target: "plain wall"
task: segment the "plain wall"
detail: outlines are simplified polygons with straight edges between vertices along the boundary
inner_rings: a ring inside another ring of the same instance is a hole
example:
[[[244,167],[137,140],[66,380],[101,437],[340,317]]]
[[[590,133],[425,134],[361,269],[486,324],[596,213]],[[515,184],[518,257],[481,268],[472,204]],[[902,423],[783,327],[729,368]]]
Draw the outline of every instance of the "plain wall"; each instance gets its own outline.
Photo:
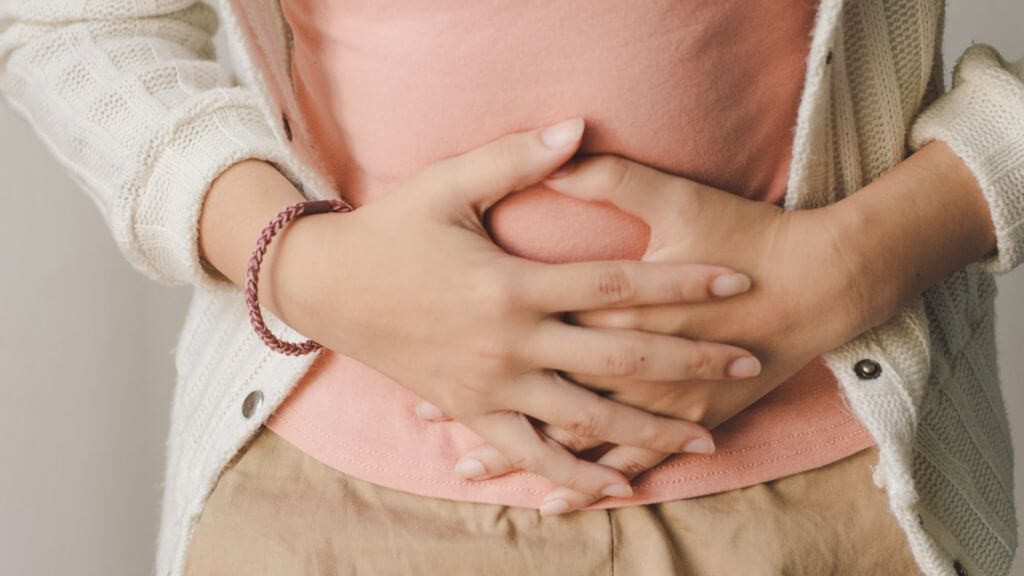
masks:
[[[76,187],[22,120],[0,105],[0,169],[5,210],[0,231],[0,261],[4,270],[0,287],[0,453],[4,461],[0,483],[0,575],[140,575],[152,571],[171,390],[174,382],[172,352],[189,294],[185,288],[165,288],[142,277],[123,260],[93,204]],[[998,323],[1002,376],[1013,428],[1017,479],[1024,477],[1024,277],[1024,269],[999,279]],[[947,67],[972,39],[993,44],[1008,57],[1024,56],[1024,2],[1017,0],[955,0],[949,3],[946,43]],[[1018,479],[1016,491],[1019,509],[1024,510],[1024,491]],[[1024,576],[1024,563],[1018,558],[1014,574]]]

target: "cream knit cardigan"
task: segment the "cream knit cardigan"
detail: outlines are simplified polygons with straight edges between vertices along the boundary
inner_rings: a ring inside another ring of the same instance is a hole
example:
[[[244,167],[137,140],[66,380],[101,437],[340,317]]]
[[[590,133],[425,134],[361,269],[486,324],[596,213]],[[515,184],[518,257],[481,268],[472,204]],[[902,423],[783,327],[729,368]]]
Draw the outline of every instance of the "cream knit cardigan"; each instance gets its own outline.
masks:
[[[199,261],[196,222],[204,193],[215,175],[244,157],[272,161],[310,199],[338,195],[318,159],[294,96],[290,68],[291,35],[277,0],[218,0],[219,12],[198,0],[0,0],[0,87],[9,105],[24,118],[100,209],[129,262],[161,283],[190,283],[196,288],[175,355],[178,377],[167,449],[165,492],[156,568],[160,576],[180,575],[190,535],[220,471],[287,394],[314,359],[286,357],[269,351],[251,330],[241,292]],[[792,210],[819,206],[855,192],[932,138],[944,140],[968,165],[980,183],[997,230],[998,253],[949,277],[886,324],[825,355],[852,409],[878,442],[881,458],[874,480],[886,489],[891,506],[923,571],[928,575],[1007,574],[1016,547],[1017,525],[1013,501],[1012,452],[996,364],[993,324],[994,273],[1006,272],[1024,261],[1024,60],[1009,64],[991,46],[971,45],[957,62],[952,89],[944,90],[940,49],[944,15],[942,0],[822,0],[812,36],[785,207]],[[240,79],[218,65],[210,37],[223,24]],[[863,357],[879,361],[883,371],[877,379],[859,379],[852,367]],[[242,399],[259,389],[265,400],[250,418],[242,416]],[[302,337],[269,316],[272,329],[293,339]]]

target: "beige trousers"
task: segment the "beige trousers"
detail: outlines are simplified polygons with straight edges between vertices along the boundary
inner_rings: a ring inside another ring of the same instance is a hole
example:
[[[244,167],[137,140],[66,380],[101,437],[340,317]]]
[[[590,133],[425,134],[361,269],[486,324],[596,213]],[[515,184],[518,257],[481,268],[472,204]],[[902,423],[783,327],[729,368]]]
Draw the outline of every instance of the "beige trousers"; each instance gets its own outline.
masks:
[[[185,576],[469,575],[646,576],[679,575],[920,575],[883,492],[871,482],[871,467],[877,463],[877,448],[872,447],[831,465],[758,485],[702,497],[641,506],[582,511],[559,517],[542,517],[533,509],[437,499],[393,490],[350,477],[315,460],[265,427],[225,469],[207,503],[188,551]]]

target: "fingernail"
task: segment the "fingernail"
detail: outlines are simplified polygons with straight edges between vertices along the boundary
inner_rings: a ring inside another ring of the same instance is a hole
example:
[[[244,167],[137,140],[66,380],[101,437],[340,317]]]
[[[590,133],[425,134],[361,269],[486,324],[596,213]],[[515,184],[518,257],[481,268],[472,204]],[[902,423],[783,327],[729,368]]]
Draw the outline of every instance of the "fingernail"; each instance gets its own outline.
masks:
[[[568,502],[562,499],[555,499],[543,503],[539,509],[542,516],[557,515],[565,513],[569,510],[569,506]]]
[[[474,479],[486,475],[486,470],[484,466],[479,460],[473,459],[467,459],[458,462],[455,468],[455,471],[457,475],[465,479]]]
[[[541,139],[545,146],[551,149],[562,149],[575,142],[579,139],[583,131],[584,123],[582,118],[577,117],[559,122],[544,129],[540,135]]]
[[[713,442],[710,438],[704,437],[700,437],[689,441],[683,445],[683,451],[689,453],[694,453],[709,454],[715,452],[715,447]]]
[[[630,486],[621,484],[614,484],[606,486],[602,489],[601,493],[606,496],[614,497],[627,498],[633,496],[633,491]]]
[[[443,411],[437,406],[427,402],[422,402],[416,406],[416,413],[419,418],[429,420],[445,418]]]
[[[757,376],[761,371],[761,365],[757,358],[750,356],[745,356],[732,360],[727,367],[727,375],[734,378],[743,378]]]
[[[733,296],[747,291],[751,288],[752,281],[747,275],[740,273],[730,273],[717,276],[710,282],[710,290],[713,295],[720,297],[724,297]]]

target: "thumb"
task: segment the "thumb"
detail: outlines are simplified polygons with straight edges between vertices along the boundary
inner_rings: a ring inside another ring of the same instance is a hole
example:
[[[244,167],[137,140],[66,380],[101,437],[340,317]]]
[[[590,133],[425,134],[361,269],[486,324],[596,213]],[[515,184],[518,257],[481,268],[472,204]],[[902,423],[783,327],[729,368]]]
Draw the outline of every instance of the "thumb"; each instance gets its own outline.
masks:
[[[431,177],[443,196],[462,206],[469,205],[480,215],[506,195],[537,183],[571,157],[578,148],[584,128],[584,119],[575,116],[544,128],[511,133],[463,154],[447,158],[431,166]]]
[[[669,224],[673,214],[667,208],[678,203],[683,189],[690,185],[689,181],[634,161],[611,154],[599,154],[571,161],[545,179],[542,184],[555,191],[582,200],[609,203],[619,209],[643,220],[652,228],[652,233],[656,233],[656,228]]]

